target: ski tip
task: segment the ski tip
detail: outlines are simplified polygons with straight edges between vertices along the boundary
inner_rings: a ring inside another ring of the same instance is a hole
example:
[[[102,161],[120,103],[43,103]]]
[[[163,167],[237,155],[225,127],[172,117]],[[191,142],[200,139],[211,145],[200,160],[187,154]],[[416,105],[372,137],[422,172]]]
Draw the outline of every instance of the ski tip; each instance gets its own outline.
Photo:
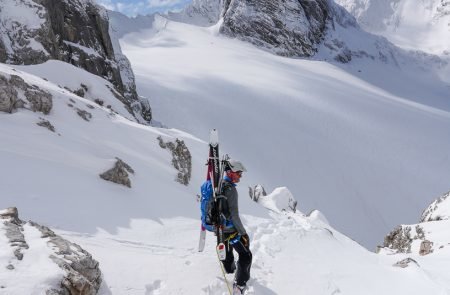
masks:
[[[219,142],[218,134],[218,130],[216,129],[212,129],[210,133],[210,144],[213,145],[213,146],[218,144]]]

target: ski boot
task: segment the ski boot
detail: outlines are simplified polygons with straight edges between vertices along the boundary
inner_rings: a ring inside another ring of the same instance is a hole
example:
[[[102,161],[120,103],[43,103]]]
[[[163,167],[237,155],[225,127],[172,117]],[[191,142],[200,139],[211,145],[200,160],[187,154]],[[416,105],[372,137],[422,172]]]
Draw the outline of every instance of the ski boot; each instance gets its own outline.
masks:
[[[246,285],[242,286],[238,285],[235,283],[233,285],[233,295],[241,295],[245,294],[246,289],[247,291],[247,287]]]

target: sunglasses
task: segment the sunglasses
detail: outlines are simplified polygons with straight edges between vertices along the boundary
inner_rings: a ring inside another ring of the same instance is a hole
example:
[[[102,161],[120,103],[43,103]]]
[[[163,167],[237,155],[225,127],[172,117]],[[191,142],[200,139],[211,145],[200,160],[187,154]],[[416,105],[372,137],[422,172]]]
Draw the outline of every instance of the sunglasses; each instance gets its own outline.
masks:
[[[242,176],[242,171],[236,171],[238,172],[233,172],[236,174],[240,176],[241,178]]]

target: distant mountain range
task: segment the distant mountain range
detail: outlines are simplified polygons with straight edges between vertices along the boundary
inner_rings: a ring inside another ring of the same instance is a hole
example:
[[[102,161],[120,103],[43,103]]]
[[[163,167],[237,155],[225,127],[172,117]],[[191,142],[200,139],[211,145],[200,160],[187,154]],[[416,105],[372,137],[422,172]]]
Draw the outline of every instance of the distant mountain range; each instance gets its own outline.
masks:
[[[446,56],[450,56],[450,1],[446,0],[425,0],[419,1],[397,0],[336,0],[335,2],[343,6],[356,18],[358,22],[365,30],[385,36],[392,42],[397,45],[409,49],[421,50],[432,53]]]

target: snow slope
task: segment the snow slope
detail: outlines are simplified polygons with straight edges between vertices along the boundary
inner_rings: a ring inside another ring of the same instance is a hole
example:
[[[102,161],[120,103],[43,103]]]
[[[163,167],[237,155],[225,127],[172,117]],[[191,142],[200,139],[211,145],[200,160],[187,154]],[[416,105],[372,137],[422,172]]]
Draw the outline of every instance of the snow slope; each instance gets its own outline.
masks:
[[[203,139],[212,127],[220,129],[224,150],[243,161],[249,170],[243,181],[244,186],[262,183],[269,191],[278,186],[287,186],[305,210],[320,209],[336,228],[372,249],[392,227],[400,223],[414,222],[416,217],[431,200],[429,196],[437,195],[448,190],[450,141],[446,135],[450,125],[450,113],[449,86],[440,80],[431,69],[407,68],[403,70],[396,65],[373,62],[369,59],[361,59],[346,65],[317,61],[282,58],[257,49],[253,46],[217,35],[218,26],[206,28],[172,22],[158,17],[152,28],[138,33],[130,33],[121,39],[122,48],[132,64],[136,77],[138,92],[151,98],[152,107],[157,118],[169,126],[182,129]],[[251,206],[244,205],[244,212],[254,213]]]
[[[194,199],[203,175],[204,154],[208,152],[204,142],[178,130],[150,128],[133,122],[110,110],[107,105],[112,103],[113,109],[120,110],[107,86],[108,82],[73,66],[57,61],[50,61],[44,64],[35,66],[13,66],[0,64],[0,75],[19,75],[26,81],[50,92],[53,96],[53,108],[48,116],[24,110],[11,114],[0,113],[0,131],[1,137],[0,158],[5,168],[0,173],[0,178],[5,185],[0,200],[0,208],[16,206],[24,217],[52,227],[83,232],[95,232],[97,227],[113,231],[119,226],[127,226],[130,217],[158,218],[178,216],[198,217],[198,211]],[[172,155],[159,147],[157,136],[173,141],[177,138],[185,141],[194,156],[192,186],[186,187],[175,182],[177,171],[171,166]],[[119,157],[135,170],[130,189],[102,180],[98,175],[113,167],[115,157]],[[82,83],[90,88],[86,97],[100,97],[106,102],[102,107],[63,88],[63,86],[71,87]],[[56,129],[55,133],[36,125],[42,118],[48,120]],[[77,109],[91,113],[93,118],[86,122],[77,113]],[[49,81],[28,73],[36,73]],[[180,206],[172,207],[174,199]],[[70,74],[63,77],[60,72]]]
[[[297,211],[297,213],[271,213],[271,219],[244,216],[244,221],[250,234],[253,257],[252,278],[249,282],[249,290],[247,294],[270,295],[275,294],[307,294],[314,295],[337,294],[418,294],[433,294],[444,295],[450,292],[448,281],[436,279],[428,274],[438,267],[448,265],[445,259],[449,253],[440,257],[442,261],[431,261],[422,267],[397,268],[393,266],[398,257],[379,255],[369,252],[353,241],[336,231],[323,220],[320,213],[316,211],[308,217]],[[81,244],[98,258],[103,267],[105,284],[100,294],[195,294],[224,295],[228,293],[215,252],[215,237],[208,233],[205,252],[201,253],[197,252],[198,234],[197,221],[180,217],[171,219],[162,219],[158,222],[139,219],[133,219],[128,228],[119,228],[117,233],[113,234],[100,230],[92,235],[88,235],[68,232],[59,232],[64,236]],[[265,199],[276,199],[279,193],[275,191]],[[232,282],[233,275],[227,275],[227,281]],[[274,204],[265,203],[272,209]],[[118,265],[127,270],[123,272]]]
[[[420,104],[420,92],[411,100],[390,94],[325,62],[282,59],[236,41],[215,37],[210,30],[170,23],[166,23],[167,30],[150,30],[146,33],[160,37],[159,44],[176,45],[189,52],[192,64],[184,64],[181,56],[171,62],[178,62],[178,71],[152,73],[154,81],[175,80],[167,85],[181,99],[196,97],[206,104],[195,112],[182,103],[173,104],[168,108],[177,119],[167,120],[173,125],[184,123],[183,129],[195,128],[205,138],[211,125],[220,128],[221,150],[242,159],[249,170],[238,187],[244,222],[251,237],[254,260],[249,295],[294,294],[302,293],[314,295],[337,294],[449,294],[448,281],[429,273],[443,274],[448,260],[446,252],[418,268],[401,269],[393,267],[398,257],[373,254],[332,228],[320,212],[314,211],[308,217],[302,213],[270,214],[246,197],[246,186],[260,182],[275,190],[261,202],[272,211],[279,211],[280,202],[297,198],[299,210],[306,212],[310,206],[341,213],[350,205],[352,219],[343,218],[344,222],[366,226],[372,214],[407,214],[391,200],[392,209],[382,207],[381,199],[360,199],[355,183],[365,187],[361,192],[380,193],[377,187],[361,177],[358,184],[343,172],[349,170],[352,177],[360,176],[351,169],[369,163],[362,171],[381,177],[371,165],[392,168],[378,157],[380,151],[392,161],[397,159],[412,160],[422,152],[420,143],[406,136],[389,145],[398,153],[389,154],[384,142],[363,134],[362,126],[385,136],[399,135],[409,127],[423,133],[426,147],[431,149],[429,158],[445,156],[446,140],[441,140],[428,128],[435,128],[438,134],[448,127],[449,119],[447,111],[432,105],[444,102],[437,87],[428,105]],[[57,61],[50,61],[38,66],[13,66],[0,64],[0,75],[19,75],[28,83],[50,92],[53,97],[53,108],[48,116],[21,108],[12,114],[0,113],[0,161],[6,169],[0,171],[3,186],[0,199],[0,209],[17,205],[24,220],[30,219],[52,227],[60,234],[89,251],[99,263],[105,279],[99,294],[228,294],[214,251],[215,237],[208,235],[205,253],[198,253],[199,211],[195,196],[204,177],[207,147],[204,141],[177,129],[161,129],[138,124],[92,102],[98,95],[108,102],[112,97],[105,80],[95,78],[85,71]],[[16,263],[14,272],[0,271],[0,279],[8,280],[9,293],[15,295],[32,293],[53,286],[57,271],[45,262],[48,254],[42,244],[31,243],[25,260]],[[158,135],[166,140],[183,139],[190,149],[193,161],[192,179],[188,187],[174,181],[177,171],[172,167],[170,154],[158,146]],[[98,175],[113,166],[116,156],[131,165],[135,172],[131,177],[132,189],[104,181]],[[81,84],[89,86],[85,99],[66,90]],[[13,256],[6,247],[0,246],[0,265],[7,265]],[[36,125],[43,117],[57,129],[55,133]],[[170,30],[181,29],[186,40],[171,39]],[[90,121],[80,119],[75,108],[92,113]],[[226,117],[222,121],[220,113],[206,114],[218,105],[222,105]],[[332,188],[346,189],[352,199],[337,191],[321,195]],[[434,183],[437,174],[446,179],[445,170],[435,166]],[[152,81],[148,87],[154,87],[158,100],[162,87]],[[288,186],[293,193],[274,188],[278,182]],[[343,162],[339,174],[325,173]],[[390,178],[405,170],[384,170]],[[48,271],[46,277],[36,265],[41,261]],[[340,221],[337,214],[326,215],[331,222]],[[406,143],[418,145],[417,150],[405,150]],[[369,147],[370,154],[366,159],[360,149]],[[221,100],[208,100],[210,93],[218,95]],[[413,163],[418,171],[427,161]],[[35,233],[27,230],[26,235],[33,240]],[[367,140],[355,145],[354,137]],[[296,157],[282,155],[297,150]],[[381,128],[393,123],[391,132]],[[333,141],[332,152],[324,144]],[[357,159],[340,158],[350,153]],[[406,121],[404,125],[395,120],[398,116]],[[302,170],[288,168],[299,163]],[[7,243],[0,232],[0,245]],[[356,88],[348,95],[348,84]],[[204,71],[212,66],[221,71]],[[383,114],[384,124],[375,119]],[[210,55],[211,46],[219,56]],[[316,182],[308,183],[315,176],[320,176]],[[161,54],[162,63],[170,61]],[[166,89],[164,98],[170,97]],[[166,47],[169,54],[173,47]],[[309,96],[299,94],[307,91]]]

